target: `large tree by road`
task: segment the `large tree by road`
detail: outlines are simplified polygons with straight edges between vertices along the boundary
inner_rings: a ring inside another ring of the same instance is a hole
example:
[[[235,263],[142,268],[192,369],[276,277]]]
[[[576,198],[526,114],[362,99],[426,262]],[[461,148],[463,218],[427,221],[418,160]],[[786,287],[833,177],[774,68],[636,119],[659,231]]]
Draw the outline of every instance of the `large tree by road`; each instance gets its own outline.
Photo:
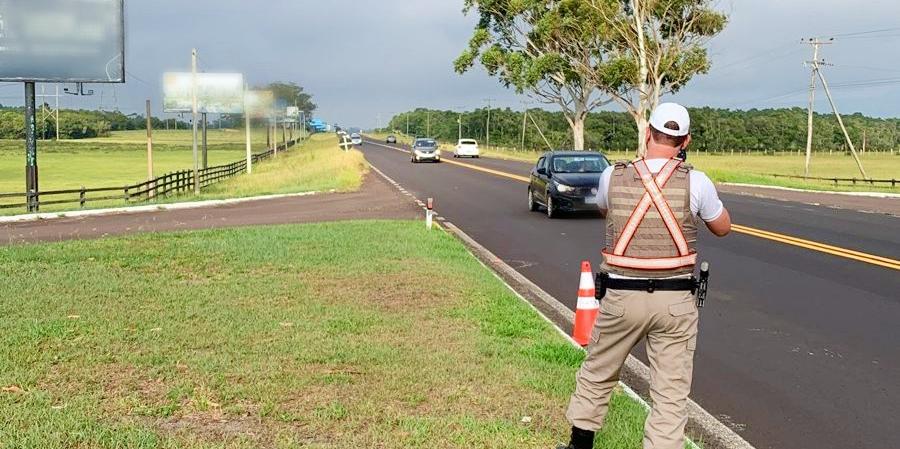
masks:
[[[624,108],[634,118],[638,131],[638,154],[642,155],[646,152],[645,134],[648,127],[649,113],[658,105],[660,96],[678,91],[694,76],[709,71],[710,62],[705,45],[713,37],[723,30],[727,22],[727,17],[714,9],[714,0],[582,0],[592,11],[578,24],[584,34],[595,33],[595,37],[587,42],[602,42],[603,64],[586,64],[577,59],[572,59],[577,72],[589,82],[597,86]]]
[[[586,28],[581,23],[585,21],[597,23],[603,10],[593,7],[585,0],[465,0],[465,12],[477,11],[479,19],[468,47],[454,62],[456,72],[465,73],[479,60],[490,75],[497,77],[506,87],[513,87],[519,92],[526,92],[543,103],[557,105],[562,111],[572,131],[575,150],[584,150],[584,125],[588,112],[612,100],[599,94],[597,77],[584,75],[596,72],[602,61],[600,52],[604,31]]]

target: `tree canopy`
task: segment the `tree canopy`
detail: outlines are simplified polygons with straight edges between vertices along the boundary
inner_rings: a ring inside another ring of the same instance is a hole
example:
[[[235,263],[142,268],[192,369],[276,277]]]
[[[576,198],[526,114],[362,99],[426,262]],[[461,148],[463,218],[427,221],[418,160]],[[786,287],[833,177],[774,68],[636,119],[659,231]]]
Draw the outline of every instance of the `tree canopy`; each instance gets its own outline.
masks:
[[[749,110],[743,111],[704,107],[691,109],[693,141],[690,150],[712,152],[735,151],[793,151],[805,149],[806,135],[806,108]],[[457,118],[462,116],[463,137],[484,140],[487,108],[463,112],[419,109],[394,116],[389,125],[392,130],[405,131],[408,117],[410,134],[424,136],[429,127],[433,137],[449,142],[456,141],[458,130]],[[605,111],[588,114],[585,127],[585,148],[606,151],[635,151],[637,147],[637,130],[635,122],[629,113]],[[851,137],[861,147],[864,133],[868,150],[886,151],[900,148],[900,118],[887,119],[868,117],[861,114],[843,115]],[[521,143],[523,112],[509,109],[492,109],[491,114],[491,141],[497,145],[518,149]],[[534,108],[527,111],[555,149],[573,149],[572,138],[568,124],[563,114]],[[846,145],[840,130],[831,114],[815,114],[814,151],[844,151]],[[531,150],[545,149],[546,145],[529,119],[525,137],[525,148]]]
[[[574,148],[583,150],[584,122],[587,113],[610,101],[601,96],[595,81],[577,71],[576,67],[594,67],[602,56],[597,50],[598,33],[586,31],[579,23],[597,12],[582,0],[465,0],[465,11],[477,11],[479,19],[467,48],[455,61],[455,69],[460,73],[467,72],[478,60],[491,76],[497,77],[504,86],[513,88],[520,93],[527,93],[533,98],[543,103],[557,105],[571,128]]]

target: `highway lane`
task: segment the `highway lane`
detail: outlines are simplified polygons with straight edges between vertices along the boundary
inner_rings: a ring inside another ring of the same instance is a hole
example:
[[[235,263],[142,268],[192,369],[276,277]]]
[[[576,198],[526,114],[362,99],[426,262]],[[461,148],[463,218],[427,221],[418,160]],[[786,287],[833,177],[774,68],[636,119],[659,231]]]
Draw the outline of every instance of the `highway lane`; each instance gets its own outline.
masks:
[[[701,258],[711,261],[713,274],[709,306],[702,312],[701,338],[696,359],[694,399],[728,422],[757,447],[823,448],[834,447],[875,448],[900,447],[900,433],[894,423],[900,410],[900,338],[897,333],[900,316],[900,278],[898,271],[739,233],[718,240],[707,233],[700,237]],[[551,294],[573,308],[580,260],[588,259],[596,265],[600,260],[599,250],[604,246],[604,222],[597,216],[577,216],[554,221],[525,209],[526,183],[452,164],[410,164],[407,154],[367,142],[363,149],[370,162],[420,198],[435,197],[437,211]],[[737,223],[896,259],[900,256],[900,219],[740,196],[722,195]],[[523,176],[530,169],[527,164],[487,159],[465,160],[461,163]]]

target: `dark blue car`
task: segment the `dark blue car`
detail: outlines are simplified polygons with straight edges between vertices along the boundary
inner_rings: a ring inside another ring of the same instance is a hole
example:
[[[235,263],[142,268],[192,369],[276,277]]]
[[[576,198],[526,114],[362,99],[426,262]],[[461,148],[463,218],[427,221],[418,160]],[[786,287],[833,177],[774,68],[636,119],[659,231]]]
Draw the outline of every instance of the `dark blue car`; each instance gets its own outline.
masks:
[[[528,206],[531,211],[537,211],[543,207],[550,218],[555,218],[562,212],[593,211],[599,210],[596,201],[597,191],[601,174],[610,164],[609,160],[599,152],[589,151],[551,151],[540,157],[531,173],[528,191]]]

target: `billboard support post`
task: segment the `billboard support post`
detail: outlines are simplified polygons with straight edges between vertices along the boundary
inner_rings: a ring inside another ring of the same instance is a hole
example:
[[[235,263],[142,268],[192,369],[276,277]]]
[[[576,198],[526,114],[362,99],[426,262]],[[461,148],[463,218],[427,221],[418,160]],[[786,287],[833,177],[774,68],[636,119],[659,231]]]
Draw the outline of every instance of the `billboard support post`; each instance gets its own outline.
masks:
[[[208,115],[205,111],[201,114],[202,132],[202,168],[207,170],[208,166]]]
[[[146,117],[147,139],[147,176],[148,182],[154,178],[153,161],[153,157],[152,153],[153,149],[152,138],[152,131],[151,100],[147,99],[146,102]],[[148,189],[149,193],[147,197],[152,198],[155,196],[153,190],[154,186],[149,184]]]
[[[37,157],[37,141],[35,96],[35,82],[30,81],[25,83],[25,122],[26,128],[25,132],[26,154],[26,197],[27,208],[29,212],[38,212],[39,208],[39,191]]]
[[[249,86],[245,83],[244,106],[244,113],[246,133],[246,157],[247,173],[252,175],[252,153],[251,130],[251,124],[250,111],[247,106],[247,91],[249,90]]]
[[[197,87],[197,50],[192,48],[192,136],[193,168],[193,174],[194,190],[195,194],[200,194],[199,175],[198,144],[198,110]]]

